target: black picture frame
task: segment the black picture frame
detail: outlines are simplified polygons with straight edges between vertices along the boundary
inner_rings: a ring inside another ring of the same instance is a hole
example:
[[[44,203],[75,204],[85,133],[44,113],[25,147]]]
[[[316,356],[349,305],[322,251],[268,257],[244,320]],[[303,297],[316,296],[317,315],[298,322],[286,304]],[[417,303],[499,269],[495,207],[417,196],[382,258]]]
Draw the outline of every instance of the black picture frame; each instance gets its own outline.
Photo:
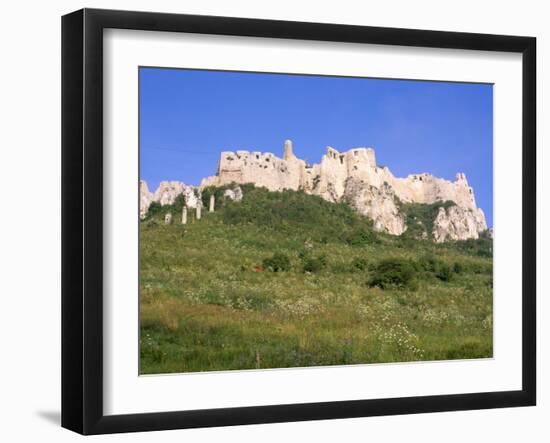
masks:
[[[64,16],[62,20],[62,426],[82,434],[95,434],[340,418],[525,406],[536,405],[536,38],[526,37],[400,29],[207,16],[83,9]],[[103,30],[108,28],[310,40],[506,52],[522,54],[523,77],[522,118],[522,183],[523,207],[522,222],[522,389],[517,391],[491,392],[298,404],[289,404],[122,415],[103,415],[103,302],[102,298],[103,238],[103,146]]]

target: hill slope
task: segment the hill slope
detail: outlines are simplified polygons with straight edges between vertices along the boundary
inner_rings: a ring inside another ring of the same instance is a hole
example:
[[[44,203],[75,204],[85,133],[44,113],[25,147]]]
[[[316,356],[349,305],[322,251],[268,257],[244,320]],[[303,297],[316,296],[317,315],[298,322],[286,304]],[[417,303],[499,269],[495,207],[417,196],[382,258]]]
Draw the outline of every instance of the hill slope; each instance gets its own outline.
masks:
[[[318,197],[292,191],[270,193],[264,189],[245,187],[243,202],[222,202],[220,189],[207,189],[202,198],[209,199],[209,193],[217,193],[218,209],[196,221],[191,210],[188,224],[164,224],[164,213],[172,212],[177,222],[183,203],[182,198],[173,205],[155,207],[140,224],[141,373],[155,373],[305,366],[488,357],[492,356],[492,243],[490,239],[438,244],[404,235],[399,237],[375,233],[369,220],[358,215],[346,205],[330,203]]]

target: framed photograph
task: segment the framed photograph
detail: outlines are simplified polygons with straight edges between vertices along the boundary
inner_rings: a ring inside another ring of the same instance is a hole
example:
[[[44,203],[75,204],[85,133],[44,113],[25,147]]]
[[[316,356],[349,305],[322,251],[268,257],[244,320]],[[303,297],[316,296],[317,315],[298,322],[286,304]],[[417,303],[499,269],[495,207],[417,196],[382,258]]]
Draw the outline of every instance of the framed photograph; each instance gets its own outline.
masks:
[[[62,426],[83,434],[93,434],[536,405],[535,281],[536,235],[535,75],[536,43],[535,38],[236,18],[83,9],[62,18]]]

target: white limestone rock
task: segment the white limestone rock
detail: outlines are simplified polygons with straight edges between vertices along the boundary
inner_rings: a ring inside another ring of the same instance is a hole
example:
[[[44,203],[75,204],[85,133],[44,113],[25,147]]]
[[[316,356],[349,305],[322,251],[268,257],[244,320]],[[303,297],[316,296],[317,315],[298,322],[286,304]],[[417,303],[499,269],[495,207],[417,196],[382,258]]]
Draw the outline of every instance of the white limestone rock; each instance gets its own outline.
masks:
[[[153,194],[149,190],[146,181],[140,181],[140,218],[142,219],[146,217],[148,210],[150,205],[153,200]]]
[[[446,208],[441,207],[434,221],[432,234],[435,241],[439,243],[451,240],[454,241],[458,240],[475,239],[479,238],[479,233],[487,229],[483,212],[479,209],[473,210],[456,205]]]
[[[192,208],[196,207],[199,196],[196,192],[194,187],[178,181],[162,181],[154,194],[154,200],[163,206],[173,204],[179,195],[184,194],[186,205]]]
[[[345,200],[349,204],[361,214],[366,216],[373,220],[373,225],[375,230],[388,233],[394,235],[401,235],[406,229],[405,216],[400,212],[396,203],[395,194],[390,186],[386,184],[379,188],[366,184],[362,181],[354,178],[351,178],[346,181]]]
[[[243,199],[243,194],[242,190],[240,186],[236,186],[235,188],[231,189],[226,189],[224,193],[224,197],[233,201],[239,202]]]
[[[153,193],[150,192],[145,181],[140,181],[140,218],[145,218],[152,202],[158,202],[161,206],[173,204],[178,196],[184,194],[185,203],[188,208],[196,208],[201,199],[201,193],[199,188],[177,181],[164,181],[160,183],[158,189]]]

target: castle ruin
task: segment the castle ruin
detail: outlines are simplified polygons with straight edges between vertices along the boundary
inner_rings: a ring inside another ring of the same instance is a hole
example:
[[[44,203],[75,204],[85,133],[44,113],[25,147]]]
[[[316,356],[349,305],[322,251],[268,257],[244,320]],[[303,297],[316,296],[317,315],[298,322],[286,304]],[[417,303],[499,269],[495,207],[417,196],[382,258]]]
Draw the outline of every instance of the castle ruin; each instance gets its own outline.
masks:
[[[371,218],[376,229],[398,236],[406,230],[404,215],[400,212],[398,202],[429,204],[442,201],[453,201],[459,209],[448,210],[441,208],[434,229],[441,225],[450,234],[440,233],[434,236],[439,242],[448,239],[478,238],[478,234],[487,229],[484,212],[477,207],[473,191],[463,173],[458,173],[453,182],[425,173],[410,175],[404,178],[395,177],[388,168],[377,166],[374,149],[367,147],[356,147],[342,153],[329,145],[319,164],[308,165],[305,161],[296,157],[290,139],[284,142],[283,158],[279,158],[273,154],[253,151],[222,152],[218,166],[217,174],[202,180],[201,187],[226,185],[232,183],[242,184],[249,183],[266,188],[271,191],[292,190],[302,190],[309,194],[317,195],[331,202],[345,201],[362,214]]]
[[[463,173],[457,173],[454,181],[445,180],[428,173],[412,174],[404,178],[395,177],[387,167],[381,167],[376,164],[375,151],[369,147],[356,147],[342,153],[329,145],[319,164],[308,165],[304,160],[295,157],[291,140],[285,140],[282,159],[269,152],[250,151],[222,152],[218,165],[217,174],[203,179],[199,188],[176,181],[162,181],[155,192],[151,194],[145,181],[140,181],[140,217],[145,218],[151,203],[156,202],[162,205],[173,204],[178,196],[184,194],[185,208],[196,208],[196,219],[200,220],[202,213],[201,190],[208,186],[222,186],[235,183],[234,189],[226,189],[224,196],[239,202],[243,197],[239,184],[253,184],[274,192],[285,190],[301,190],[308,194],[317,195],[330,202],[345,202],[361,214],[370,218],[376,230],[399,236],[407,229],[406,218],[400,203],[413,203],[428,204],[450,201],[455,205],[440,208],[433,222],[432,236],[436,242],[479,238],[479,234],[487,229],[484,213],[476,204],[474,193]],[[215,203],[212,198],[209,203],[209,212],[213,212]],[[182,223],[187,223],[187,209],[182,217]]]

